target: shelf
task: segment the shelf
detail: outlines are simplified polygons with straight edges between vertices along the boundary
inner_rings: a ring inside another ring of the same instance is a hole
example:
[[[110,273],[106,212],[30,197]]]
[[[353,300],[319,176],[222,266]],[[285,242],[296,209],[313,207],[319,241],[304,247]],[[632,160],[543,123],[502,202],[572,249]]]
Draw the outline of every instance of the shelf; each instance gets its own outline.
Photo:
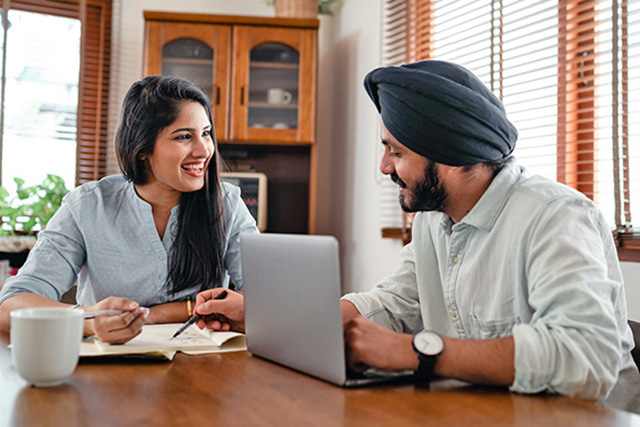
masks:
[[[200,66],[204,65],[212,68],[212,59],[203,59],[185,58],[181,58],[163,57],[162,62],[171,64],[192,65],[200,65]]]
[[[617,244],[618,254],[620,260],[625,261],[640,262],[640,230],[634,229],[630,229],[614,233],[614,238]]]
[[[405,245],[411,241],[412,236],[412,232],[411,228],[383,228],[381,231],[382,237],[385,238],[397,239],[402,240]]]
[[[299,105],[293,103],[289,104],[273,104],[265,102],[250,102],[249,104],[249,108],[273,109],[297,109]]]
[[[618,257],[620,261],[635,262],[640,262],[640,238],[632,232],[628,233],[621,233],[617,235],[618,243],[617,247]],[[412,232],[411,228],[382,228],[381,233],[383,238],[397,239],[402,240],[405,245],[411,241],[412,236]]]
[[[263,130],[274,131],[293,130],[297,130],[297,128],[293,127],[288,127],[284,128],[284,127],[263,126],[259,126],[251,125],[250,123],[249,128],[250,128],[254,130]]]
[[[255,68],[283,69],[288,69],[295,70],[299,69],[299,64],[295,63],[286,63],[272,62],[252,61],[250,63],[250,67]]]

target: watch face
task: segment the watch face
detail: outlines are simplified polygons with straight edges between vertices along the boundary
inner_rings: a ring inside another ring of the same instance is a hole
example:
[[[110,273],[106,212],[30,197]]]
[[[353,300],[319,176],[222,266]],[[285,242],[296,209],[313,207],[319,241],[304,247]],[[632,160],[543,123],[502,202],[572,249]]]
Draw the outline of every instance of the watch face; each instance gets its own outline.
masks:
[[[414,336],[414,344],[417,350],[421,353],[428,356],[432,356],[440,354],[442,352],[444,345],[442,338],[437,334],[433,332],[429,331],[422,331]]]

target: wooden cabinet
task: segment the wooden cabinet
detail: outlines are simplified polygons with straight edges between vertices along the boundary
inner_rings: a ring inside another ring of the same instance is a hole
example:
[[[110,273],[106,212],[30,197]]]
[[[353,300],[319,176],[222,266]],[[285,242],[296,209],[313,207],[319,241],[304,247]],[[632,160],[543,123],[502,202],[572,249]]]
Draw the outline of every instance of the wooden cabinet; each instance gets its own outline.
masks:
[[[190,23],[169,23],[158,21],[146,21],[145,75],[173,75],[182,77],[197,84],[212,100],[214,120],[214,129],[219,140],[225,140],[228,132],[229,112],[228,108],[229,90],[231,36],[230,26],[213,25]]]
[[[232,81],[233,92],[230,139],[234,141],[269,141],[303,143],[314,143],[315,123],[315,60],[316,32],[311,30],[241,26],[236,26],[233,33],[234,46],[233,53],[234,70]]]
[[[146,31],[144,63],[144,75],[160,74],[180,76],[196,84],[211,98],[215,131],[223,159],[231,171],[266,173],[268,182],[267,231],[278,232],[313,233],[315,224],[316,104],[317,36],[318,20],[269,18],[153,12],[145,12]]]

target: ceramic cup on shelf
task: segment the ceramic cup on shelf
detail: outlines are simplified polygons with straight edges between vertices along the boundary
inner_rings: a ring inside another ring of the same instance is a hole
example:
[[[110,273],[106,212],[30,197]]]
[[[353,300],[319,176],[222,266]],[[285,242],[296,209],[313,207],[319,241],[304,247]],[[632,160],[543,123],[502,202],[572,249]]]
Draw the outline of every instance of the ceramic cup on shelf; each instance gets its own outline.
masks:
[[[80,345],[82,340],[84,320],[84,311],[57,307],[39,307],[14,310],[10,314],[11,319],[10,336],[13,365],[20,376],[24,378],[29,384],[38,387],[49,387],[62,384],[66,378],[72,374],[78,364]]]
[[[289,129],[289,126],[286,124],[288,123],[280,122],[276,122],[272,127],[272,128],[277,129]]]
[[[271,88],[267,90],[267,102],[270,104],[290,104],[293,98],[292,93],[284,89],[278,88]]]

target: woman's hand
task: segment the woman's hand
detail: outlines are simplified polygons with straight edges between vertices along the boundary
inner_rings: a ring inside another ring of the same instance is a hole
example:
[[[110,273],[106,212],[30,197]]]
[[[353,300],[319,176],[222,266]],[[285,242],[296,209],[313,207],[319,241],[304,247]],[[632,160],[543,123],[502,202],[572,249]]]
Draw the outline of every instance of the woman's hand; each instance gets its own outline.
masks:
[[[202,292],[197,295],[193,314],[197,314],[200,318],[196,325],[201,329],[205,327],[214,330],[225,331],[232,330],[240,332],[244,332],[245,327],[244,322],[244,299],[243,294],[223,288],[214,288]],[[226,296],[222,299],[215,299],[225,292]]]
[[[127,342],[142,332],[142,327],[148,314],[148,309],[140,307],[138,303],[125,298],[109,297],[91,306],[84,307],[85,311],[102,310],[124,310],[123,314],[110,316],[99,316],[91,320],[86,320],[96,336],[103,342],[113,344],[121,344]]]

